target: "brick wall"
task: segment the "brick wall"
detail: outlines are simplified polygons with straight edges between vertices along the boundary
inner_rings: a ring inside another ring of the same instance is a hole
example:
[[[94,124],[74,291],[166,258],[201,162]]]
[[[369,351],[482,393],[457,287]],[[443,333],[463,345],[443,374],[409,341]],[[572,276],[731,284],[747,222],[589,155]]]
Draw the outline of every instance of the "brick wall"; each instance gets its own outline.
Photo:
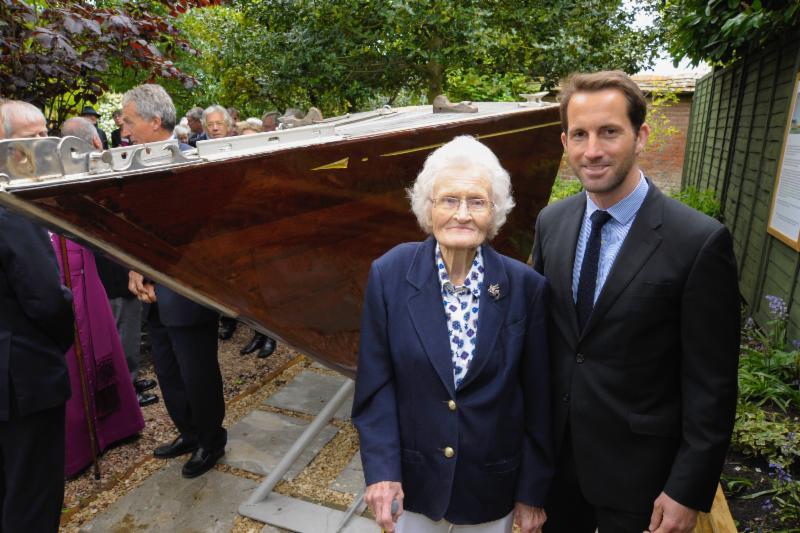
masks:
[[[680,96],[680,101],[664,110],[664,114],[672,127],[676,128],[678,132],[666,139],[660,147],[647,146],[645,152],[639,159],[639,165],[646,175],[652,179],[663,192],[680,190],[687,133],[691,108],[691,94]],[[575,178],[574,173],[567,163],[566,158],[562,158],[559,174],[562,178]]]

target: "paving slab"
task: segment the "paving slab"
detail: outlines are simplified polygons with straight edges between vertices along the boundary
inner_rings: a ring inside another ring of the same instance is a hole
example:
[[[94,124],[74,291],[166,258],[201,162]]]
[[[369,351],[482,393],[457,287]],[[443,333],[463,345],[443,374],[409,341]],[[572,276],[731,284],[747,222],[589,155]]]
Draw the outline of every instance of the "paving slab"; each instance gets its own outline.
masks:
[[[282,495],[273,493],[264,501],[257,504],[242,504],[239,509],[240,513],[256,520],[294,532],[303,533],[337,533],[345,512]],[[374,521],[354,514],[340,531],[344,533],[375,533],[379,529]]]
[[[357,450],[352,459],[335,480],[328,487],[339,492],[356,494],[365,488],[365,482],[360,454]]]
[[[247,415],[228,430],[228,444],[225,455],[221,462],[228,465],[262,475],[266,475],[276,467],[282,458],[306,428],[310,422],[285,415],[256,410]],[[284,477],[289,480],[294,479],[311,461],[339,430],[335,427],[328,424],[303,452]]]
[[[230,474],[212,470],[198,478],[187,480],[180,475],[184,459],[175,459],[170,465],[146,479],[141,485],[124,496],[82,528],[81,533],[123,533],[139,531],[173,533],[228,533],[232,528],[238,507],[249,495],[256,486],[257,482]]]
[[[313,415],[317,415],[341,387],[347,378],[340,376],[333,376],[321,374],[309,370],[305,370],[296,376],[293,380],[282,387],[274,394],[265,400],[264,404],[279,408],[286,409]],[[333,417],[342,420],[349,420],[352,406],[352,393],[337,411]]]

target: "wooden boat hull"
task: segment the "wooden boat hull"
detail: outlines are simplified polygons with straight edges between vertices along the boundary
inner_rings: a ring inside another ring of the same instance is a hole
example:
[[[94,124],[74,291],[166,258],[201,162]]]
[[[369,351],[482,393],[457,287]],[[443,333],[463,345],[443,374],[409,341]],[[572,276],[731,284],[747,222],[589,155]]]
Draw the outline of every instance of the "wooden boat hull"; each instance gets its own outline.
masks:
[[[405,193],[431,151],[459,134],[475,135],[490,147],[511,175],[517,205],[493,244],[503,253],[524,261],[530,253],[535,216],[547,202],[562,154],[557,106],[401,131],[346,138],[301,149],[289,149],[167,168],[48,184],[47,179],[33,187],[5,187],[0,201],[115,257],[153,279],[238,318],[350,376],[356,367],[361,306],[370,263],[396,244],[425,238],[410,210]]]

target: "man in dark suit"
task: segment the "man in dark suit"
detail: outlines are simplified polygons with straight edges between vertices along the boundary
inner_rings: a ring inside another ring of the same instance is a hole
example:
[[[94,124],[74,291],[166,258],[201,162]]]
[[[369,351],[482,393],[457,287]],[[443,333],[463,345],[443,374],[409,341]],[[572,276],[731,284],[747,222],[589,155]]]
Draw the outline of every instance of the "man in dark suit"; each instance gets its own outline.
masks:
[[[191,301],[164,286],[147,281],[133,270],[130,274],[129,288],[140,300],[149,305],[145,307],[156,373],[167,409],[180,434],[172,443],[157,447],[154,451],[155,457],[168,458],[192,452],[192,456],[182,469],[183,477],[194,478],[210,470],[224,454],[227,437],[226,431],[222,427],[225,411],[221,374],[217,357],[217,313]],[[151,83],[133,88],[122,97],[123,135],[130,137],[133,144],[164,141],[172,138],[176,115],[172,100],[162,87]],[[181,149],[190,149],[186,144]]]
[[[561,97],[562,140],[570,164],[586,191],[545,208],[537,219],[533,254],[534,267],[548,278],[551,288],[550,343],[557,472],[546,509],[548,518],[544,531],[577,533],[592,532],[692,531],[698,511],[710,510],[732,430],[736,403],[740,308],[736,265],[730,233],[722,224],[662,194],[640,170],[636,162],[648,139],[645,99],[637,85],[621,71],[574,75],[563,85]]]
[[[73,341],[73,316],[70,291],[60,284],[55,256],[46,231],[20,216],[0,207],[0,531],[54,532],[58,530],[63,497],[65,403],[70,395],[69,377],[64,355]],[[6,102],[0,105],[0,124],[4,116],[11,130],[4,132],[7,137],[27,137],[37,130],[46,132],[45,120],[40,111],[29,104],[21,102]],[[4,136],[0,126],[0,140]]]

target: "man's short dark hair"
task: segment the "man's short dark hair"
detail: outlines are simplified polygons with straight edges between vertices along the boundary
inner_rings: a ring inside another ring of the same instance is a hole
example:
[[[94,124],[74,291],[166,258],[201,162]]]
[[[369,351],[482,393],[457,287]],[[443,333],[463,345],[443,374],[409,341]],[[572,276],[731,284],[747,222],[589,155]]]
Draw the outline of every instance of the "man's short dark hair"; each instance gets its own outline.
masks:
[[[645,120],[647,111],[647,105],[645,97],[638,85],[625,73],[621,71],[602,71],[593,73],[574,73],[561,82],[560,103],[560,115],[563,132],[568,133],[567,109],[571,98],[575,93],[584,92],[597,92],[609,89],[619,90],[627,100],[628,116],[633,127],[634,133],[638,133]]]

